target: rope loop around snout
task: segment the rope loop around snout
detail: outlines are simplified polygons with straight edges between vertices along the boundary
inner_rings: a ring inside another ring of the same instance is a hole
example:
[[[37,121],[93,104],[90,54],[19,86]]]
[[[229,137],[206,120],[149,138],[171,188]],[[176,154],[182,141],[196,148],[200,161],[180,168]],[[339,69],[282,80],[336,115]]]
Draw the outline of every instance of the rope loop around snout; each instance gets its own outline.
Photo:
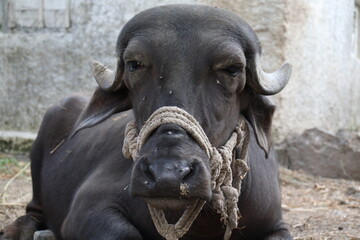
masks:
[[[237,205],[241,190],[241,184],[249,169],[247,165],[247,157],[249,137],[249,132],[247,124],[243,116],[241,116],[235,129],[227,142],[219,148],[213,147],[203,129],[194,117],[181,108],[169,106],[160,108],[154,112],[144,124],[138,134],[134,120],[127,124],[125,131],[125,137],[123,147],[123,153],[126,158],[136,160],[140,150],[154,130],[160,126],[167,123],[173,123],[185,129],[194,139],[206,153],[210,161],[211,180],[213,196],[212,201],[212,206],[220,216],[220,218],[226,227],[224,236],[224,240],[229,240],[233,229],[237,227],[240,217],[240,213]],[[162,210],[153,207],[148,205],[155,226],[159,233],[167,240],[175,240],[183,236],[187,232],[205,204],[205,201],[199,200],[193,206],[189,206],[175,225],[168,223]],[[235,159],[236,151],[240,148],[239,159]],[[183,224],[185,220],[186,224]]]

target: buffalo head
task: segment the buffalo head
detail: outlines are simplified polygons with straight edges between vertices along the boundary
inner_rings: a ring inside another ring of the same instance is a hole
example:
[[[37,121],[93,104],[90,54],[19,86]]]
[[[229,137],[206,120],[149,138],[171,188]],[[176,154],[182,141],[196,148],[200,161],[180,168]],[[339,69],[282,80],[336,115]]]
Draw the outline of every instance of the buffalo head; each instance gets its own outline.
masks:
[[[203,6],[172,5],[159,7],[142,12],[129,21],[121,31],[116,47],[118,59],[117,68],[115,72],[108,69],[99,63],[94,62],[94,76],[100,87],[95,93],[77,125],[77,130],[91,126],[105,119],[113,113],[133,108],[138,132],[154,111],[165,106],[175,106],[184,110],[195,118],[201,126],[213,146],[218,147],[224,144],[230,137],[241,115],[245,117],[254,129],[258,144],[267,155],[269,148],[269,138],[271,119],[274,108],[264,95],[273,95],[282,90],[289,80],[291,66],[287,63],[273,73],[265,73],[260,66],[261,45],[255,33],[247,23],[234,13],[216,8]],[[212,196],[210,180],[209,159],[202,148],[184,128],[172,123],[166,123],[155,129],[141,148],[133,168],[130,189],[131,195],[143,197],[147,202],[160,208],[181,209],[194,199],[211,200]]]

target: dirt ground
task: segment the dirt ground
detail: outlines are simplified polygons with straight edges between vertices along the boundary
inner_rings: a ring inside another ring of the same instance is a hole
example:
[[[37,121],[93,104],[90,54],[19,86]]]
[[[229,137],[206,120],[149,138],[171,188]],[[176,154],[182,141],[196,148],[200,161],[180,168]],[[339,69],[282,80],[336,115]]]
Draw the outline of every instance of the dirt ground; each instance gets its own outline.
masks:
[[[312,176],[299,172],[281,168],[280,175],[282,190],[284,216],[285,220],[289,225],[290,230],[297,240],[311,240],[315,239],[324,240],[360,240],[360,182],[356,181],[322,178]],[[9,156],[0,154],[0,229],[11,222],[17,217],[24,213],[25,205],[31,198],[31,182],[28,162],[22,160],[22,157]]]

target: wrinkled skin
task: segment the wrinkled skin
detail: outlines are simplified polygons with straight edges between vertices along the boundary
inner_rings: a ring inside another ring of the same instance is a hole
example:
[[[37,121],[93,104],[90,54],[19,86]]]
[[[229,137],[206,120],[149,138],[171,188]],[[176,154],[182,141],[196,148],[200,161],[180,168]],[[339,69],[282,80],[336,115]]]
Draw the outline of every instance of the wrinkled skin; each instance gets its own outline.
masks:
[[[50,228],[59,240],[124,239],[162,239],[155,229],[147,207],[146,201],[158,207],[163,207],[170,222],[176,221],[187,203],[199,198],[208,201],[187,234],[182,239],[222,239],[225,229],[211,206],[211,194],[209,160],[204,152],[185,130],[174,124],[165,124],[156,129],[140,151],[139,158],[134,162],[124,157],[122,153],[125,125],[135,118],[138,130],[155,110],[163,106],[177,106],[187,111],[200,123],[213,146],[219,147],[227,141],[241,114],[245,116],[250,130],[249,155],[248,163],[250,170],[242,184],[242,189],[238,204],[242,217],[239,222],[239,228],[233,231],[231,239],[292,239],[282,220],[280,193],[277,177],[277,164],[270,144],[269,135],[274,106],[263,96],[255,92],[250,82],[256,80],[254,74],[254,57],[260,55],[260,47],[257,37],[248,25],[235,14],[211,7],[199,6],[174,5],[151,9],[138,14],[123,29],[117,42],[118,63],[115,82],[119,84],[111,89],[98,88],[90,100],[77,96],[68,97],[48,110],[44,118],[31,154],[33,187],[33,198],[27,207],[27,214],[5,228],[3,239],[31,239],[34,230]],[[182,194],[178,186],[185,182],[188,188],[186,194]]]

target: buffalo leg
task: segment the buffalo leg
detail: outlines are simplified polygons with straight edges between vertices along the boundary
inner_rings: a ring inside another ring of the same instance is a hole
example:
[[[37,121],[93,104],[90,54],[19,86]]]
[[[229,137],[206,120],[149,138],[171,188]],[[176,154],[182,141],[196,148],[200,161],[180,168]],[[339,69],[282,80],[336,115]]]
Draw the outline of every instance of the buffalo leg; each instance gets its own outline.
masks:
[[[95,240],[102,239],[125,240],[141,240],[143,239],[138,230],[121,215],[116,211],[109,210],[103,211],[94,213],[94,212],[86,214],[87,213],[82,212],[78,214],[70,214],[66,219],[63,225],[61,234],[63,239],[70,240]]]
[[[33,240],[33,236],[35,231],[39,229],[41,227],[41,223],[35,218],[30,215],[25,215],[18,218],[11,224],[5,227],[4,232],[4,234],[1,238],[1,240]]]

